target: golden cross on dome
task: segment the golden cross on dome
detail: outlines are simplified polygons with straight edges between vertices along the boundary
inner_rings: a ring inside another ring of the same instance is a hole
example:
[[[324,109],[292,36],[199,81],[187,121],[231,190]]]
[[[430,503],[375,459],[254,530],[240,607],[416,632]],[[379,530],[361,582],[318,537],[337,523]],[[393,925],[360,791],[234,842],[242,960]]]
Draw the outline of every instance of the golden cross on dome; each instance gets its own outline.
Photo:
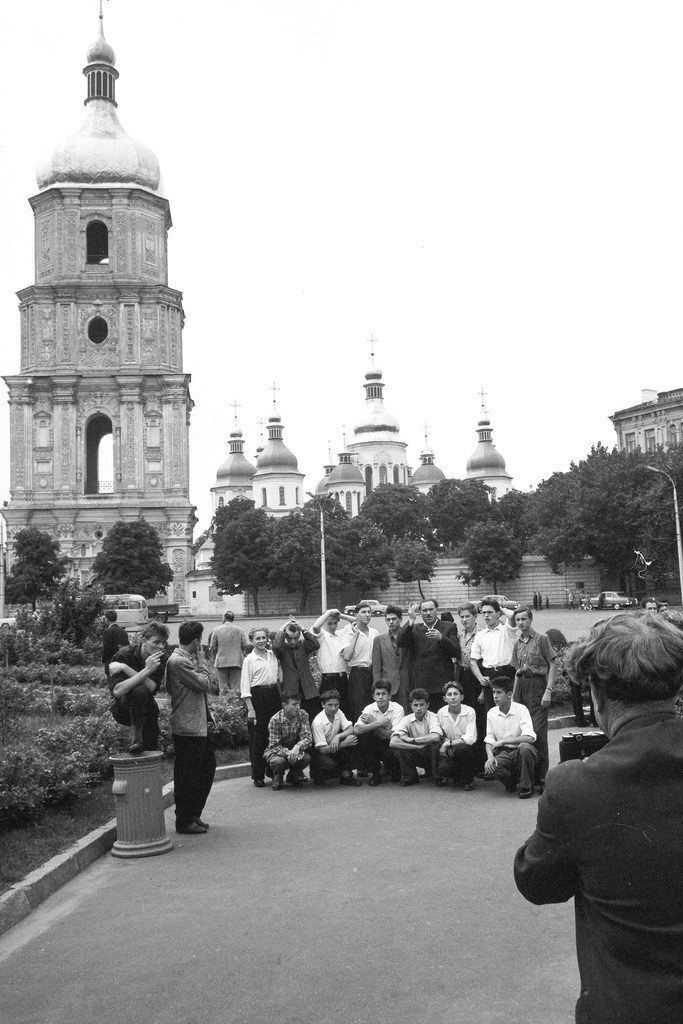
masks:
[[[238,409],[240,408],[240,404],[235,399],[230,405],[233,410],[234,414],[234,424],[236,428],[238,424]]]
[[[265,420],[262,418],[257,421],[257,422],[260,429],[260,438],[262,442],[263,440],[263,432],[265,424]]]
[[[486,393],[482,385],[481,390],[477,393],[481,398],[481,408],[482,414],[487,414],[486,397]]]
[[[422,425],[424,430],[425,444],[427,448],[429,445],[428,434],[429,426],[428,422],[424,421],[426,422]]]
[[[275,381],[272,386],[271,389],[273,393],[273,415],[277,415],[277,401],[278,403],[277,395],[279,391],[279,388]]]
[[[371,367],[373,370],[375,367],[375,347],[377,343],[377,339],[375,339],[372,332],[368,340],[370,345]]]
[[[345,449],[347,445],[346,438],[346,426],[344,423],[342,426],[343,448]]]
[[[100,20],[103,20],[103,4],[106,0],[96,0],[96,1],[99,5],[99,16]]]

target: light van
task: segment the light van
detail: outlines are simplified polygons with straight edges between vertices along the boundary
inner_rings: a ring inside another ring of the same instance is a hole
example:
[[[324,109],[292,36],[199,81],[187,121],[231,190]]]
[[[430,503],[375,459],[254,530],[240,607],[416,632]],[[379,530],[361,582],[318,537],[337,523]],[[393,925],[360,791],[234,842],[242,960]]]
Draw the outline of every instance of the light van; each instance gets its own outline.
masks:
[[[120,594],[116,595],[105,595],[105,604],[117,611],[117,623],[129,632],[134,632],[140,630],[147,624],[149,616],[147,602],[143,596],[136,594]]]

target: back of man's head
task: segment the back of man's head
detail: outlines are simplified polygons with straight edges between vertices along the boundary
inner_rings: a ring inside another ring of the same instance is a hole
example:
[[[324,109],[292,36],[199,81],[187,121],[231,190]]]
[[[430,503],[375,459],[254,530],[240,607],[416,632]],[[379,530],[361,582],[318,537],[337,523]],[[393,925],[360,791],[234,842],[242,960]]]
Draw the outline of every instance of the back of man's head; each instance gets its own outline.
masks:
[[[577,682],[591,682],[606,699],[626,704],[636,704],[653,701],[669,701],[676,695],[683,682],[683,633],[663,618],[640,612],[634,614],[620,614],[597,623],[588,638],[570,648],[566,662],[567,672]]]
[[[233,611],[227,610],[223,616],[223,622],[233,622],[235,617]]]
[[[201,638],[203,631],[203,624],[197,620],[188,620],[180,623],[178,634],[180,645],[188,645],[192,642]]]
[[[117,613],[115,609],[109,608],[104,611],[104,615],[107,620],[112,623],[117,621]]]

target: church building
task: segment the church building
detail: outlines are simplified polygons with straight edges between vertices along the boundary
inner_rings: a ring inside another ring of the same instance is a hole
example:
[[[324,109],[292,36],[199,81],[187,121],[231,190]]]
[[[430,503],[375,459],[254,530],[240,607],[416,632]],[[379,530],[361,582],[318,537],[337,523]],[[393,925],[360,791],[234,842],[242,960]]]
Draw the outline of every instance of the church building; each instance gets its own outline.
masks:
[[[4,378],[9,390],[11,455],[9,506],[3,512],[7,524],[9,561],[17,531],[34,526],[55,537],[83,581],[114,522],[143,517],[159,531],[165,558],[173,568],[172,599],[184,605],[195,513],[189,497],[188,429],[192,405],[188,375],[183,372],[182,334],[184,317],[181,293],[169,286],[167,241],[171,222],[169,203],[160,193],[160,167],[154,152],[125,133],[117,115],[115,52],[104,37],[101,13],[99,35],[87,54],[85,116],[81,128],[61,143],[37,170],[38,193],[29,200],[35,217],[35,282],[18,293],[20,316],[20,373]]]

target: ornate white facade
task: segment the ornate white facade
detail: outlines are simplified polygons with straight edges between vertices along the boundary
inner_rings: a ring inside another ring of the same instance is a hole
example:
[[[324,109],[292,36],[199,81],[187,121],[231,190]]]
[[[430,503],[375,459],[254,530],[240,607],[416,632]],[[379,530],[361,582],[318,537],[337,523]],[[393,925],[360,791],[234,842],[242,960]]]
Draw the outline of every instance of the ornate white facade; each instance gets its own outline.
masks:
[[[384,484],[409,484],[411,473],[407,458],[407,444],[399,438],[399,420],[387,410],[384,402],[382,372],[373,366],[365,375],[365,405],[361,416],[354,428],[354,440],[346,446],[361,474],[365,483],[366,496],[374,487]]]
[[[155,154],[126,135],[116,116],[114,52],[101,34],[88,54],[86,116],[82,129],[57,149],[38,171],[39,193],[29,200],[35,216],[35,283],[20,292],[20,373],[4,378],[10,392],[11,500],[5,512],[11,561],[13,536],[23,527],[34,526],[58,538],[62,552],[72,558],[75,571],[85,578],[109,528],[118,520],[143,517],[157,528],[173,575],[172,599],[185,604],[185,575],[191,567],[191,541],[195,510],[189,499],[189,375],[183,373],[182,331],[184,318],[181,293],[167,286],[167,237],[171,222],[169,202],[158,194],[159,169]],[[103,445],[111,445],[110,479],[105,477]]]

